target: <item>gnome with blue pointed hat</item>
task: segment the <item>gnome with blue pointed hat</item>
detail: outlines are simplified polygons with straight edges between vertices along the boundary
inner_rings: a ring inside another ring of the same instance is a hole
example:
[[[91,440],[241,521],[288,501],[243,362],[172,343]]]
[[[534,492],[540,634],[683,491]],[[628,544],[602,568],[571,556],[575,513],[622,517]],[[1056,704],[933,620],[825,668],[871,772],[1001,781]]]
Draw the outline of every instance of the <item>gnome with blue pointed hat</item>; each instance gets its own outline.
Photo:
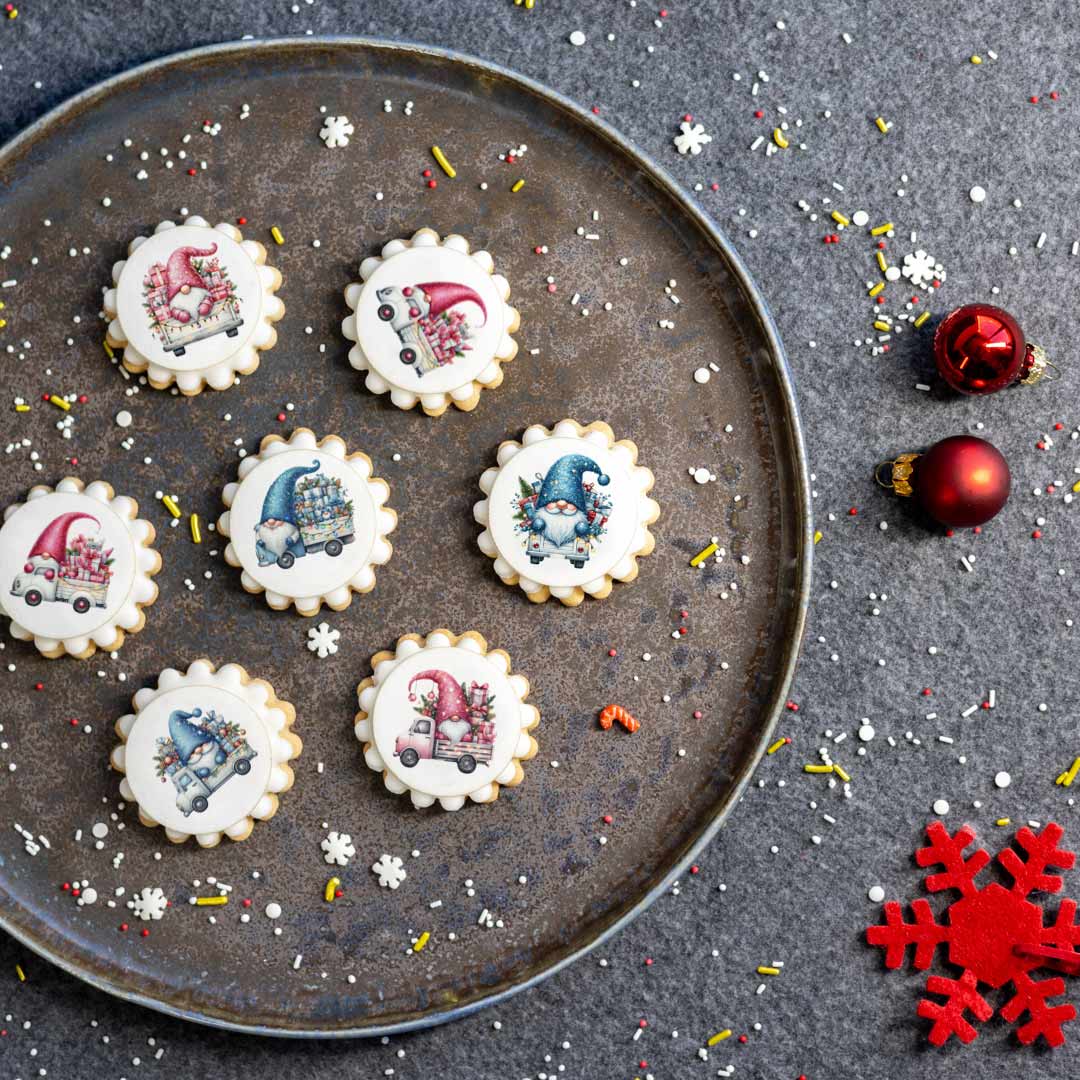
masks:
[[[548,470],[542,482],[535,505],[527,508],[531,530],[544,536],[548,542],[558,547],[573,543],[575,539],[595,535],[599,532],[599,524],[590,519],[583,477],[585,473],[595,474],[597,485],[606,486],[610,480],[593,458],[580,454],[568,454],[558,459]]]
[[[256,540],[256,553],[260,567],[276,563],[287,569],[299,557],[305,555],[305,548],[301,540],[295,509],[295,486],[300,477],[317,471],[321,465],[316,459],[311,466],[299,466],[283,470],[271,484],[264,499],[260,523],[255,526]]]
[[[197,708],[189,712],[179,709],[171,711],[168,722],[168,730],[180,764],[193,770],[196,776],[204,779],[227,759],[228,752],[219,739],[206,728],[190,721],[202,716],[202,710]]]

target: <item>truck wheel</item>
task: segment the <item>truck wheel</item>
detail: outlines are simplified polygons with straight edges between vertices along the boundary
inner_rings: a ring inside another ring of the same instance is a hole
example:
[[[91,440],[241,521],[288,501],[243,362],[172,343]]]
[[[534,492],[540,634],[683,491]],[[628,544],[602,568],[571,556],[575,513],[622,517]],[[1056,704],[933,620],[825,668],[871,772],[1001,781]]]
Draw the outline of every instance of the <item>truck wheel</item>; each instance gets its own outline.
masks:
[[[530,555],[530,562],[535,565],[540,564],[543,560],[543,556],[536,556]]]
[[[235,763],[234,768],[235,773],[242,776],[247,775],[251,769],[251,763],[249,759],[245,758],[241,758]]]
[[[393,320],[395,313],[395,308],[389,304],[382,304],[377,309],[377,315],[380,320],[386,322]]]
[[[86,613],[91,607],[90,601],[85,597],[81,596],[76,598],[72,603],[72,606],[76,613],[82,614]]]
[[[326,542],[324,550],[330,557],[336,557],[340,555],[343,549],[343,545],[339,539],[332,539]]]
[[[173,355],[176,357],[180,357],[184,356],[186,352],[186,349],[183,345],[173,350]]]
[[[400,755],[399,760],[404,767],[411,768],[415,766],[419,760],[419,754],[414,748],[406,748]]]
[[[475,771],[477,763],[474,757],[468,754],[463,754],[458,760],[458,770],[465,774],[470,774]]]
[[[192,810],[197,813],[203,813],[208,807],[208,800],[205,796],[199,795],[194,798],[192,802]]]
[[[37,590],[32,589],[25,594],[24,599],[28,606],[35,607],[41,603],[42,599],[42,594]]]
[[[412,347],[407,347],[400,350],[399,357],[402,363],[408,365],[414,365],[417,359],[417,353]]]
[[[572,566],[579,570],[584,568],[585,563],[581,560],[570,560]]]
[[[226,337],[231,338],[238,336],[238,327],[234,327],[226,330]]]
[[[290,552],[286,551],[277,557],[277,565],[282,569],[286,570],[293,566],[296,557]]]

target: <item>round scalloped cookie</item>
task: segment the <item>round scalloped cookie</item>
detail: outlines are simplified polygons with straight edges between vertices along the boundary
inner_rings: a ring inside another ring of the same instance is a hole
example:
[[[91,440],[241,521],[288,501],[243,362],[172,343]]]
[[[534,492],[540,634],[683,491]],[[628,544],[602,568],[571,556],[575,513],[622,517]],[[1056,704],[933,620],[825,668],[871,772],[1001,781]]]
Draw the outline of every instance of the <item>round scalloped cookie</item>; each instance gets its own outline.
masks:
[[[243,458],[238,470],[239,480],[225,486],[222,497],[227,510],[218,520],[218,531],[229,539],[224,558],[230,565],[242,568],[241,584],[248,593],[264,592],[269,606],[280,611],[292,605],[302,615],[315,616],[323,603],[337,611],[349,607],[353,593],[367,593],[375,587],[375,567],[388,563],[393,549],[386,536],[396,527],[396,513],[385,505],[391,490],[386,482],[372,476],[372,460],[363,452],[348,453],[345,442],[334,434],[317,441],[313,432],[301,427],[286,441],[276,434],[264,437],[258,454]]]
[[[71,477],[61,480],[55,489],[41,484],[29,490],[26,503],[14,503],[6,509],[0,535],[0,610],[11,618],[10,633],[19,640],[32,641],[41,654],[52,659],[68,654],[84,660],[98,649],[119,650],[127,634],[136,633],[145,625],[145,608],[156,601],[159,589],[151,579],[161,568],[161,556],[151,546],[156,535],[153,525],[139,518],[136,500],[115,494],[111,486],[100,480],[88,484]]]
[[[481,804],[496,800],[501,786],[516,786],[525,777],[521,763],[537,754],[537,743],[530,733],[541,719],[535,706],[525,703],[530,684],[524,676],[512,673],[508,653],[489,649],[483,636],[472,630],[458,636],[447,630],[434,630],[426,638],[410,633],[399,638],[394,652],[379,652],[371,659],[373,676],[362,681],[357,688],[360,709],[355,718],[355,734],[363,746],[366,765],[382,774],[386,788],[396,794],[409,793],[414,808],[426,808],[437,802],[446,810],[459,810],[467,799]]]
[[[124,775],[119,787],[122,799],[137,804],[140,822],[149,827],[162,826],[169,841],[181,844],[193,835],[201,847],[216,847],[224,834],[237,841],[248,838],[256,820],[268,820],[277,812],[280,794],[291,789],[294,778],[289,763],[301,753],[302,741],[290,730],[296,716],[292,704],[277,699],[269,682],[251,678],[241,666],[229,663],[218,670],[207,660],[197,660],[184,672],[169,668],[160,673],[156,687],[141,688],[133,697],[134,711],[120,718],[114,727],[122,742],[111,752],[111,765]]]
[[[128,257],[112,266],[113,286],[104,293],[104,310],[110,321],[106,337],[109,346],[123,350],[123,366],[134,373],[146,373],[150,385],[161,390],[175,383],[184,395],[198,394],[206,384],[219,391],[232,386],[238,374],[252,373],[259,365],[259,352],[272,348],[278,339],[273,324],[284,316],[284,304],[274,295],[283,282],[279,271],[266,264],[267,250],[257,241],[244,240],[239,229],[225,222],[212,227],[205,219],[193,215],[180,224],[163,220],[150,237],[138,236],[129,244]]]
[[[380,255],[364,259],[360,266],[361,283],[349,284],[344,295],[351,312],[342,323],[343,336],[355,343],[348,354],[352,367],[367,372],[365,386],[376,394],[389,393],[393,405],[408,410],[418,403],[428,416],[439,416],[452,404],[467,412],[477,405],[482,389],[498,387],[503,380],[502,364],[513,359],[518,349],[511,335],[520,327],[519,312],[509,304],[510,286],[503,276],[494,272],[493,257],[486,251],[471,253],[468,240],[453,234],[443,239],[431,228],[421,228],[409,239],[392,240],[383,247]]]
[[[611,427],[600,421],[583,426],[568,418],[550,429],[537,424],[526,429],[521,442],[503,441],[497,452],[498,467],[488,468],[479,479],[485,498],[474,505],[474,519],[485,528],[477,540],[482,551],[494,560],[495,571],[506,584],[518,584],[532,602],[542,602],[553,596],[569,607],[579,605],[586,594],[601,600],[610,594],[614,580],[629,582],[638,576],[638,558],[652,553],[656,543],[648,527],[659,518],[660,506],[648,496],[655,480],[650,470],[637,464],[637,446],[627,439],[616,442]]]

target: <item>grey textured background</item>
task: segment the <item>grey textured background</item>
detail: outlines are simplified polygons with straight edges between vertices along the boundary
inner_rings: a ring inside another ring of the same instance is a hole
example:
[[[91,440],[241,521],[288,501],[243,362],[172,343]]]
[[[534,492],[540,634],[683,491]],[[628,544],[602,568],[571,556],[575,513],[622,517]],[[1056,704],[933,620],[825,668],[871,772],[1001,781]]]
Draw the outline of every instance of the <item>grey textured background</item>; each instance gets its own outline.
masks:
[[[1065,623],[1078,612],[1073,513],[1060,496],[1032,492],[1074,477],[1075,370],[1060,383],[974,401],[912,389],[928,372],[929,334],[906,334],[879,358],[852,343],[871,334],[872,248],[856,229],[828,247],[796,203],[800,198],[897,222],[890,258],[923,246],[945,265],[949,277],[931,311],[996,296],[1061,363],[1071,363],[1071,245],[1080,235],[1071,169],[1075,122],[1068,80],[1078,20],[1066,10],[1022,3],[922,6],[829,2],[811,13],[751,3],[674,3],[661,31],[651,4],[539,1],[530,13],[505,0],[449,4],[287,3],[75,6],[27,0],[18,20],[0,23],[0,135],[6,137],[74,92],[145,59],[201,43],[254,35],[348,32],[410,38],[458,47],[518,68],[593,106],[691,186],[741,250],[779,319],[797,380],[822,532],[807,642],[784,731],[794,743],[766,761],[753,788],[692,877],[597,955],[492,1012],[389,1044],[282,1044],[203,1031],[121,1004],[53,971],[10,941],[0,941],[0,1007],[8,1034],[0,1040],[0,1075],[81,1077],[311,1075],[509,1080],[520,1077],[706,1077],[732,1062],[738,1075],[781,1078],[1074,1076],[1080,1037],[1055,1052],[1018,1047],[1003,1022],[992,1020],[970,1048],[930,1049],[915,1009],[923,979],[912,972],[888,973],[861,935],[878,914],[865,891],[878,882],[896,899],[922,894],[911,856],[937,797],[951,801],[950,826],[969,819],[994,849],[1007,837],[995,818],[1073,821],[1066,793],[1052,782],[1076,752],[1073,630]],[[1014,499],[982,535],[945,538],[918,525],[869,481],[874,461],[979,424],[1013,464]],[[851,800],[801,772],[829,729],[850,737],[833,755],[854,774]],[[786,107],[808,149],[765,157],[747,146],[777,121],[776,106]],[[706,125],[714,140],[697,159],[678,158],[669,141],[687,110]],[[745,1046],[729,1040],[702,1063],[695,1052],[709,1034],[725,1025],[749,1036]],[[868,715],[879,733],[863,758],[855,755],[854,730]],[[786,966],[759,997],[754,966],[776,959]],[[960,719],[991,687],[997,690],[998,708]],[[1057,421],[1065,424],[1047,451],[1034,445]],[[975,182],[989,192],[981,207],[966,198]],[[759,69],[770,77],[755,100],[749,90]],[[997,792],[992,776],[1005,767],[1014,780]],[[9,974],[17,961],[32,971],[23,985]],[[590,36],[582,49],[565,40],[578,27]],[[871,122],[880,113],[895,125],[884,137]],[[975,553],[974,574],[963,571],[958,556]],[[1036,516],[1045,516],[1041,541],[1030,538]],[[631,1041],[641,1017],[650,1024],[640,1041]],[[166,1050],[156,1063],[150,1037]]]

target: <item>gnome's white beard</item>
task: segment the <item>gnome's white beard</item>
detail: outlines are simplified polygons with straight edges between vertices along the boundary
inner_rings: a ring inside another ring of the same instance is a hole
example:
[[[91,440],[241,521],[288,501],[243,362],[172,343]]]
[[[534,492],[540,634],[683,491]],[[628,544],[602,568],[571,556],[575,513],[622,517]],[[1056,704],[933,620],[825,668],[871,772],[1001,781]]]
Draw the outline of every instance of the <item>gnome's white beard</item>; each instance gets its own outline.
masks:
[[[452,742],[459,742],[465,735],[469,733],[471,726],[468,721],[461,719],[453,720],[450,719],[440,722],[438,730],[443,734],[449,738]]]
[[[267,549],[276,556],[280,556],[299,535],[299,529],[290,522],[280,522],[276,525],[271,525],[264,523],[257,526],[255,530],[257,539],[261,540]]]
[[[177,292],[169,302],[170,307],[185,311],[194,319],[199,317],[198,309],[208,295],[208,290],[200,288],[192,287],[188,293]]]
[[[547,511],[546,507],[537,510],[536,516],[545,523],[545,529],[543,535],[547,537],[550,542],[560,547],[573,539],[575,535],[575,527],[578,522],[587,522],[587,516],[584,510],[578,510],[571,514]]]

